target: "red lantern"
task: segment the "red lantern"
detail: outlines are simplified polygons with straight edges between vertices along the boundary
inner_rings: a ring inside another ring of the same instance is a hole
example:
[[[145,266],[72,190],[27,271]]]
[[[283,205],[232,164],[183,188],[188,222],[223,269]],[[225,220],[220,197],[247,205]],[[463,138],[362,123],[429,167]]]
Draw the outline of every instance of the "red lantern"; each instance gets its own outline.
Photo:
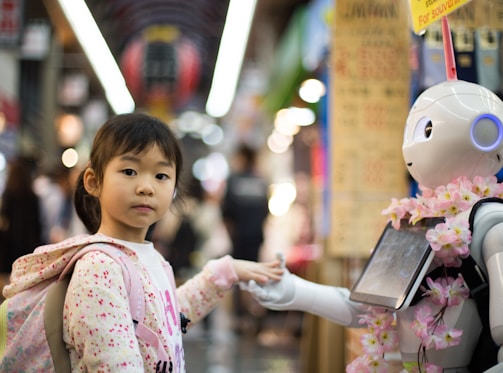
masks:
[[[126,80],[126,83],[138,106],[148,106],[153,103],[166,102],[167,107],[176,108],[183,106],[193,95],[200,81],[201,69],[201,60],[199,51],[192,41],[185,38],[173,38],[173,32],[166,32],[170,26],[156,26],[156,32],[146,32],[141,36],[131,41],[126,47],[121,57],[120,65]]]

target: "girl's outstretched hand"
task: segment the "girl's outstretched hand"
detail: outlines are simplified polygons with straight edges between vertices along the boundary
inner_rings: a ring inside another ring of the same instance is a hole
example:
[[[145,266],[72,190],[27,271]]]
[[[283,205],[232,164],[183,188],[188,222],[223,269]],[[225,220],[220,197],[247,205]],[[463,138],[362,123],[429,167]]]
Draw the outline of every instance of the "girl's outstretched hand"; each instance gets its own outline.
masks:
[[[233,257],[233,267],[240,281],[249,282],[247,281],[253,280],[260,284],[265,284],[269,280],[279,281],[284,273],[281,263],[279,259],[267,262],[256,262],[252,261],[235,259]]]

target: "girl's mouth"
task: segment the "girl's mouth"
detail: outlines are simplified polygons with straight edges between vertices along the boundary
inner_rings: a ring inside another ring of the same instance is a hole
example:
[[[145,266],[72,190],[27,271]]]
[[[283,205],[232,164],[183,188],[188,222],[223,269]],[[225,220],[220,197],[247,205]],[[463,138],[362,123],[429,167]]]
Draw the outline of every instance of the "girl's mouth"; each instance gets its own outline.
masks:
[[[151,206],[147,205],[136,205],[138,206],[134,206],[134,209],[141,212],[149,212],[153,210],[153,208]]]

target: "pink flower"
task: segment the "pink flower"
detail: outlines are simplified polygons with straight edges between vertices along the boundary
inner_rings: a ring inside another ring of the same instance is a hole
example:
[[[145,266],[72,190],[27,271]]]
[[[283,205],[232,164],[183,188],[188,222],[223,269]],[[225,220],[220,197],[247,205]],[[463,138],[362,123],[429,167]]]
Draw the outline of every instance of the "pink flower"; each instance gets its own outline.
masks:
[[[430,290],[424,290],[423,296],[427,296],[430,297],[430,301],[434,304],[443,306],[447,304],[448,290],[442,286],[439,280],[433,281],[429,276],[425,279]]]
[[[419,221],[425,216],[429,216],[431,215],[427,206],[423,204],[415,204],[413,210],[412,208],[409,212],[410,216],[409,222],[413,224],[415,224]]]
[[[434,334],[431,335],[433,344],[436,350],[441,350],[452,346],[459,345],[461,337],[463,333],[461,330],[454,329],[450,329],[447,325],[443,324],[439,325],[435,328]]]
[[[400,225],[400,220],[405,217],[407,213],[409,200],[405,198],[400,200],[396,199],[397,198],[392,198],[392,202],[390,206],[386,209],[382,211],[382,215],[387,215],[389,216],[393,226],[395,229],[399,229]]]
[[[425,363],[423,367],[426,373],[441,373],[443,372],[443,368],[439,366],[429,363]]]
[[[428,337],[430,325],[433,323],[434,319],[432,311],[430,307],[425,305],[417,308],[415,312],[416,319],[412,323],[411,327],[414,331],[416,336],[422,340]]]
[[[419,189],[421,193],[421,195],[425,198],[432,198],[434,195],[434,190],[430,188],[420,185],[419,184]]]
[[[466,181],[461,182],[459,188],[459,197],[458,206],[460,211],[466,211],[470,209],[473,204],[477,202],[480,198],[479,196],[472,192],[472,184],[468,180],[464,180]]]
[[[456,232],[452,231],[447,223],[441,223],[436,225],[435,229],[429,229],[426,234],[426,237],[430,244],[433,250],[438,252],[445,246],[450,246],[458,240]]]
[[[471,233],[468,221],[464,219],[457,217],[449,218],[445,220],[451,230],[453,230],[456,234],[460,243],[468,244],[471,243]]]
[[[502,183],[498,183],[494,188],[493,195],[495,197],[503,198],[503,185]]]
[[[364,355],[357,358],[351,363],[346,367],[346,373],[388,373],[388,365],[387,361],[382,358],[376,357],[372,357]]]
[[[464,279],[460,273],[456,279],[451,278],[453,277],[440,278],[433,281],[429,276],[425,279],[430,290],[422,289],[424,292],[424,296],[428,296],[433,304],[444,306],[453,306],[461,304],[461,302],[469,296],[469,289],[465,287]]]
[[[436,194],[438,200],[441,201],[451,201],[452,199],[452,192],[458,189],[449,188],[450,184],[447,185],[449,186],[438,186],[435,190],[435,196]]]
[[[377,335],[368,333],[364,334],[360,337],[360,341],[362,345],[363,349],[363,350],[366,354],[373,355],[382,355],[384,352],[382,345],[381,346],[379,339],[378,341]]]
[[[360,315],[360,324],[367,324],[370,328],[378,331],[380,330],[384,330],[388,329],[394,320],[394,316],[393,313],[387,311],[386,309],[378,307],[370,307],[367,314]]]
[[[389,371],[388,366],[388,362],[383,358],[374,358],[374,359],[370,361],[369,368],[368,372],[375,373],[388,373]]]
[[[387,331],[383,331],[380,335],[380,342],[383,347],[383,351],[386,352],[391,352],[395,350],[398,346],[398,332],[395,330],[385,330]]]
[[[360,373],[367,372],[368,364],[368,359],[366,355],[362,355],[353,360],[350,364],[346,366],[346,372],[349,373]]]
[[[485,177],[478,176],[474,177],[472,189],[474,193],[481,197],[490,197],[495,190],[497,190],[497,178],[494,176]]]
[[[455,280],[450,277],[447,278],[449,285],[447,288],[448,295],[447,296],[447,306],[455,306],[461,304],[461,302],[469,297],[469,289],[465,287],[465,283],[462,275],[458,273],[458,277]]]
[[[440,223],[433,229],[428,230],[426,236],[433,250],[436,251],[436,256],[441,259],[446,267],[455,267],[460,265],[459,258],[466,258],[469,254],[469,244],[471,241],[471,233],[469,229],[469,224],[465,220],[454,217],[455,218],[447,218],[445,223]]]

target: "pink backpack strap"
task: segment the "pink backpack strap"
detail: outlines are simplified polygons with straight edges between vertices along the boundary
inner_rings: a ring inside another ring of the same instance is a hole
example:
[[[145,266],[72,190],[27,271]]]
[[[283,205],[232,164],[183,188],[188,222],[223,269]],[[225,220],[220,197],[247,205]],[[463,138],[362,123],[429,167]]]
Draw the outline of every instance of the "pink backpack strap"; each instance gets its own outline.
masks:
[[[66,274],[72,270],[77,260],[88,253],[97,251],[105,253],[121,266],[126,287],[128,294],[132,319],[135,326],[135,335],[149,345],[157,349],[158,359],[168,362],[171,360],[165,351],[158,335],[143,323],[145,312],[145,297],[143,285],[138,271],[133,262],[123,251],[109,243],[93,243],[92,246],[86,246],[77,252],[66,266],[59,279],[62,279]]]
[[[112,258],[116,263],[120,265],[123,273],[124,280],[128,294],[132,318],[137,321],[144,319],[144,301],[145,303],[143,286],[137,270],[130,258],[122,251],[120,249],[109,244],[99,243],[95,243],[90,246],[86,246],[77,252],[66,266],[59,278],[63,278],[68,273],[73,270],[76,261],[89,252],[94,252],[98,251],[106,254]],[[136,286],[132,286],[132,284],[136,284]]]

